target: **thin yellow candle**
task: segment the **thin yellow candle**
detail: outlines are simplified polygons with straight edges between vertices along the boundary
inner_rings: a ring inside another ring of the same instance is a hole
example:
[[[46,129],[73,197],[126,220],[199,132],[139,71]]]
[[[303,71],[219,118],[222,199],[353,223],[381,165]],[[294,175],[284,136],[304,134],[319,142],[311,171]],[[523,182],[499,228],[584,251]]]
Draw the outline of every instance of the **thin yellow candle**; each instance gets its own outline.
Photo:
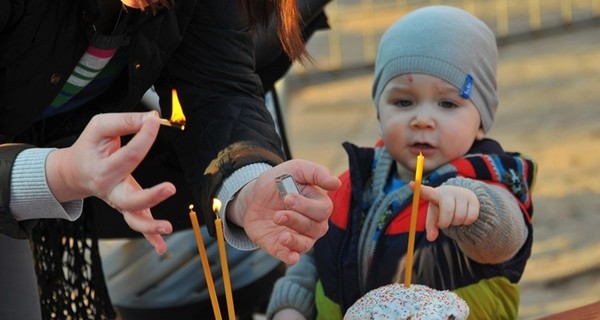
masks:
[[[211,302],[213,310],[214,315],[216,319],[221,320],[222,318],[219,304],[211,272],[207,254],[197,217],[196,213],[193,209],[193,205],[188,206],[190,210],[189,214],[192,224],[200,257]]]
[[[228,318],[231,320],[235,320],[236,319],[233,300],[231,283],[227,257],[224,238],[222,221],[217,213],[220,209],[221,203],[216,197],[213,201],[213,210],[218,215],[214,222],[215,226],[220,258],[221,266],[226,298],[227,305],[228,311]]]
[[[410,223],[408,244],[405,274],[405,281],[404,283],[405,287],[409,287],[411,283],[414,250],[415,240],[416,226],[418,213],[420,194],[420,189],[422,177],[423,169],[424,158],[421,152],[417,157],[417,163],[415,173],[414,193],[413,195],[411,216]]]

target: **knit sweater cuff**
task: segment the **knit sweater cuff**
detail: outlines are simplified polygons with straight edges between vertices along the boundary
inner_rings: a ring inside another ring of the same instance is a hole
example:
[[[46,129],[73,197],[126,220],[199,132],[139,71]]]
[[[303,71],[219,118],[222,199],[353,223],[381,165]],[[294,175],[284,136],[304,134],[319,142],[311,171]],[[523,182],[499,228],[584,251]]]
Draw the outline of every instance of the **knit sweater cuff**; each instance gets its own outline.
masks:
[[[33,219],[48,218],[59,218],[74,221],[81,215],[83,207],[83,199],[64,203],[59,203],[50,191],[46,178],[45,164],[48,154],[55,149],[49,148],[31,148],[20,152],[13,165],[11,176],[10,208],[16,220],[20,221]]]
[[[316,314],[314,296],[314,292],[309,292],[306,288],[295,282],[289,281],[284,277],[279,279],[274,287],[266,314],[267,319],[271,320],[278,311],[289,308],[294,309],[304,315],[306,319],[314,319]]]
[[[468,257],[480,263],[498,263],[508,260],[519,250],[526,240],[528,232],[522,212],[515,198],[507,191],[498,186],[489,185],[480,181],[463,178],[454,178],[448,180],[444,185],[452,185],[466,188],[474,192],[480,203],[480,209],[479,216],[476,222],[470,225],[452,226],[442,231],[449,237],[455,240]]]
[[[230,224],[224,216],[226,211],[227,205],[234,197],[236,193],[248,183],[256,178],[262,173],[273,167],[265,163],[255,163],[253,164],[247,165],[235,171],[234,173],[224,180],[222,186],[217,193],[217,198],[224,202],[218,216],[223,220],[224,237],[228,243],[237,249],[242,250],[253,250],[259,247],[249,239],[243,228],[234,224]]]

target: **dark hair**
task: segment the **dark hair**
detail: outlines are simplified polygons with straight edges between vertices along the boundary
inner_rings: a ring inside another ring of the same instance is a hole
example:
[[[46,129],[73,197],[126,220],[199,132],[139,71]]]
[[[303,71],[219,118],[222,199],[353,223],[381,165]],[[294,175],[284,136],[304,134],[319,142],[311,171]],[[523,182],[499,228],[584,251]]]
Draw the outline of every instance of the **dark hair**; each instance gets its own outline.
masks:
[[[297,7],[296,0],[238,0],[251,28],[256,29],[257,26],[262,24],[266,27],[272,23],[276,24],[277,35],[285,52],[292,61],[297,60],[300,62],[304,62],[310,58],[305,47],[300,25],[301,21],[300,15]],[[172,9],[175,0],[147,1],[154,13],[161,5]]]

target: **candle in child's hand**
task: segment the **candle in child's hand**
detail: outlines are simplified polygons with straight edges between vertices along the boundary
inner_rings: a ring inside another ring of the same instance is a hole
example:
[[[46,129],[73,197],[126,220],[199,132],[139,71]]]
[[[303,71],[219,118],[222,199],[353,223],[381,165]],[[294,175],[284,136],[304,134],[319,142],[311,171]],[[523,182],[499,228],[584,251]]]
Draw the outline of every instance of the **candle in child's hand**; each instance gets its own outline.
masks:
[[[203,269],[212,306],[215,319],[222,320],[219,304],[213,279],[211,272],[207,254],[197,217],[196,213],[193,209],[193,205],[189,205],[190,210],[189,215],[191,220],[198,249],[200,256]]]
[[[409,287],[411,283],[414,249],[415,241],[416,225],[418,213],[420,193],[420,189],[422,177],[423,169],[424,158],[421,153],[417,156],[416,171],[415,169],[414,191],[412,203],[412,207],[410,223],[408,244],[405,274],[405,287]]]
[[[214,222],[215,224],[216,233],[218,244],[221,265],[223,281],[225,290],[226,299],[228,310],[228,318],[231,320],[236,320],[233,301],[232,290],[229,271],[224,238],[222,221],[218,215],[221,205],[221,201],[215,198],[213,201],[213,210],[217,216]]]

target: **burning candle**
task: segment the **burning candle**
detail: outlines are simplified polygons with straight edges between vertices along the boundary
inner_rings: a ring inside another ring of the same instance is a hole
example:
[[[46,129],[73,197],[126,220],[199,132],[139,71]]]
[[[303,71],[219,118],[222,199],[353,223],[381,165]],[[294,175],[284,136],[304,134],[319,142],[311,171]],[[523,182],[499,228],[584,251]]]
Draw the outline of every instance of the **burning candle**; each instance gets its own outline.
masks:
[[[219,216],[218,213],[221,207],[221,201],[215,198],[213,201],[213,210],[216,215],[215,223],[220,259],[225,292],[228,311],[228,316],[230,320],[236,320],[233,301],[232,290],[229,271],[224,238],[222,221]]]
[[[420,189],[422,177],[423,169],[424,158],[421,152],[417,157],[417,161],[415,173],[414,193],[413,195],[411,216],[410,223],[408,244],[405,274],[405,287],[409,287],[411,283],[413,260],[414,249],[415,241],[416,225],[418,213],[420,193]]]
[[[213,310],[214,315],[216,319],[221,320],[222,318],[221,314],[218,300],[213,279],[211,272],[207,254],[197,217],[196,213],[193,209],[193,205],[189,205],[189,210],[190,210],[189,214],[192,224],[197,245],[201,260],[202,265]]]
[[[177,92],[174,88],[172,91],[172,114],[170,120],[165,119],[161,118],[160,120],[160,124],[163,125],[177,128],[181,130],[185,129],[186,118],[182,110],[182,108],[178,98]]]

